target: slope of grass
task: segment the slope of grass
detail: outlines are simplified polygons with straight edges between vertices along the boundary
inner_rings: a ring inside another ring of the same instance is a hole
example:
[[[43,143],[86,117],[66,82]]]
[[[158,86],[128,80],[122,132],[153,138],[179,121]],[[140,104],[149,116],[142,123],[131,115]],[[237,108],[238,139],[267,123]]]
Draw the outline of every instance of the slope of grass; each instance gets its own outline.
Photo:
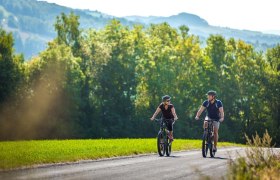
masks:
[[[47,163],[70,162],[81,160],[98,159],[111,157],[133,155],[149,153],[157,153],[156,143],[156,139],[96,139],[92,140],[44,140],[22,141],[16,141],[0,142],[0,169],[10,169]],[[175,151],[193,149],[200,149],[201,145],[201,140],[196,140],[176,139],[173,144],[172,150]],[[224,146],[232,146],[237,145],[232,143],[219,143],[219,147]]]

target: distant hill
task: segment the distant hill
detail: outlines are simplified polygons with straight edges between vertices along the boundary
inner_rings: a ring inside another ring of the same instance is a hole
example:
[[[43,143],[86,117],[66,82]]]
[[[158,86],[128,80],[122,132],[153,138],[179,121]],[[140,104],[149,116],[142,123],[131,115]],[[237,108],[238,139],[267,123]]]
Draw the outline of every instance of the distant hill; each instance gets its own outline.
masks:
[[[184,13],[180,13],[180,14],[167,17],[160,17],[152,16],[148,17],[134,16],[130,16],[124,17],[128,20],[139,23],[144,24],[149,24],[153,23],[155,24],[159,23],[166,22],[172,26],[172,27],[176,27],[176,28],[182,25],[186,24],[189,26],[207,27],[209,26],[207,21],[203,19],[198,16],[192,14]]]
[[[8,31],[12,31],[14,35],[15,41],[15,47],[17,52],[24,53],[26,58],[36,55],[41,51],[45,49],[47,42],[54,38],[56,35],[54,28],[54,24],[57,16],[62,12],[66,13],[70,13],[72,10],[75,14],[80,16],[80,23],[82,28],[92,28],[99,29],[105,26],[108,22],[114,18],[113,16],[110,16],[97,11],[82,10],[74,9],[69,8],[57,5],[53,3],[48,3],[43,1],[31,0],[0,0],[0,23],[3,28]],[[125,25],[132,25],[129,21],[123,18],[117,18]]]
[[[270,47],[272,47],[278,43],[280,43],[280,36],[275,33],[280,31],[269,31],[267,35],[261,32],[245,30],[238,30],[224,27],[220,27],[214,26],[209,25],[207,21],[195,15],[186,13],[180,13],[180,14],[167,17],[156,17],[154,16],[150,17],[132,16],[124,17],[128,20],[141,23],[147,25],[152,23],[155,24],[165,22],[169,23],[173,27],[177,28],[182,25],[187,25],[190,29],[190,33],[197,35],[204,41],[210,34],[221,34],[226,38],[230,38],[232,37],[236,39],[241,39],[249,43],[254,45],[258,50],[265,50]]]
[[[228,28],[212,26],[205,20],[196,15],[185,13],[180,13],[180,14],[168,17],[160,17],[152,16],[148,17],[132,16],[121,18],[105,14],[97,11],[73,9],[55,4],[42,1],[32,0],[0,0],[0,24],[3,29],[13,32],[15,40],[15,48],[18,53],[23,53],[27,59],[37,54],[41,51],[45,49],[47,42],[54,38],[56,34],[54,30],[54,25],[56,18],[61,12],[68,13],[72,11],[76,14],[80,16],[80,23],[82,28],[92,28],[99,29],[104,27],[108,22],[114,18],[120,20],[122,24],[132,27],[135,24],[139,24],[148,25],[152,23],[155,24],[165,22],[169,23],[173,27],[177,28],[182,25],[187,25],[190,29],[190,33],[199,36],[202,42],[211,34],[220,34],[227,38],[232,37],[243,40],[254,45],[259,50],[264,50],[275,45],[280,42],[280,35],[264,34],[260,32],[241,30],[237,30]]]
[[[269,34],[280,35],[280,30],[266,30],[268,31],[264,31],[264,33]]]

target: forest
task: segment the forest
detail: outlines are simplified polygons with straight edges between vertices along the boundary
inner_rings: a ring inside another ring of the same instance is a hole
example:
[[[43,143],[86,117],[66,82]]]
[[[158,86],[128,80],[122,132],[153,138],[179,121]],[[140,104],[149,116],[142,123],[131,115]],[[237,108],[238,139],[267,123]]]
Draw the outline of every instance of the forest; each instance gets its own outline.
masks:
[[[225,113],[225,121],[221,124],[219,133],[220,141],[245,142],[245,135],[263,134],[267,130],[278,147],[280,143],[280,118],[279,114],[280,80],[280,44],[263,52],[256,51],[254,47],[239,39],[226,38],[218,34],[211,34],[206,41],[206,46],[202,46],[199,37],[189,33],[190,29],[186,26],[181,26],[177,29],[171,27],[168,23],[152,24],[147,27],[136,25],[130,27],[121,24],[120,20],[113,20],[101,29],[81,29],[79,19],[74,13],[67,14],[63,13],[57,17],[54,25],[56,36],[39,55],[26,61],[23,54],[16,54],[14,48],[14,39],[12,34],[0,28],[0,140],[49,139],[118,138],[137,138],[156,137],[159,126],[149,120],[160,102],[163,95],[170,95],[179,118],[174,127],[174,138],[183,138],[200,139],[202,134],[202,121],[194,121],[195,114],[202,103],[206,98],[206,92],[211,89],[217,91],[219,99],[223,102]]]

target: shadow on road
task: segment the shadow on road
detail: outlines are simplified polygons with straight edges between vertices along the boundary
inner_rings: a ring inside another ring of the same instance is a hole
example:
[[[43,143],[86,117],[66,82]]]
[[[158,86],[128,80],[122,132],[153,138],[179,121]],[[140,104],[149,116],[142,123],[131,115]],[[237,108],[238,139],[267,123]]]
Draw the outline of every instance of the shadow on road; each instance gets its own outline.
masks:
[[[212,159],[220,159],[225,160],[229,160],[229,158],[221,157],[215,157]]]
[[[172,155],[170,156],[159,156],[159,157],[172,158],[180,158],[181,156],[176,155],[178,156]]]
[[[169,158],[180,158],[180,156],[176,156],[172,155],[174,156],[169,156]]]

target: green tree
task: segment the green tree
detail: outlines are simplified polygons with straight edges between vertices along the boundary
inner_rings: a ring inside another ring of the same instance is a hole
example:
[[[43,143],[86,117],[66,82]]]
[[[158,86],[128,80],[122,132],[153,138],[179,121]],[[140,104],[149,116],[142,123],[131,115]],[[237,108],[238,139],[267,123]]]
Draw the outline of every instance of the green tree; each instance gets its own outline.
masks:
[[[55,29],[57,33],[57,39],[59,44],[61,44],[63,43],[71,47],[74,54],[76,56],[79,54],[78,51],[80,47],[80,35],[81,33],[79,27],[79,17],[77,16],[72,12],[71,12],[68,17],[65,13],[61,13],[61,15],[56,17]]]
[[[20,84],[24,77],[22,77],[24,72],[23,61],[24,61],[22,56],[16,56],[14,55],[13,44],[13,37],[11,33],[6,33],[4,30],[0,29],[0,82],[0,104],[4,102],[13,95],[15,95],[16,91],[17,91]]]
[[[29,74],[31,92],[32,92],[30,101],[25,104],[24,103],[26,115],[25,119],[30,121],[25,123],[30,123],[32,126],[23,130],[23,132],[28,131],[33,131],[34,133],[30,135],[30,138],[41,138],[45,137],[60,138],[70,138],[77,137],[75,138],[83,137],[83,130],[81,127],[80,120],[84,114],[80,109],[83,103],[81,97],[81,89],[84,84],[84,75],[80,68],[79,62],[82,60],[74,57],[70,48],[65,45],[60,45],[55,42],[52,42],[46,51],[42,52],[39,57],[32,60],[29,65]],[[42,129],[39,133],[33,129]],[[35,111],[37,113],[30,113]]]
[[[207,39],[207,43],[206,52],[207,56],[209,56],[218,71],[220,69],[222,64],[224,64],[226,52],[226,43],[224,37],[223,37],[220,35],[209,35],[211,36]]]
[[[278,45],[273,48],[268,50],[266,54],[266,58],[269,64],[269,65],[266,69],[266,77],[265,81],[263,81],[265,85],[264,96],[266,98],[267,102],[267,106],[269,118],[267,123],[272,132],[271,133],[272,137],[276,140],[278,146],[280,144],[280,140],[279,142],[280,136],[279,130],[280,124],[280,113],[279,109],[280,105],[279,101],[280,95],[280,45]]]
[[[110,59],[108,59],[107,63],[102,66],[102,70],[100,72],[96,77],[99,85],[100,85],[96,93],[101,101],[101,113],[99,118],[102,119],[102,123],[104,131],[103,133],[105,137],[124,137],[128,136],[129,132],[130,124],[134,110],[133,105],[133,96],[135,96],[135,79],[134,75],[135,69],[135,62],[132,57],[133,53],[133,40],[131,36],[128,28],[121,25],[119,21],[114,20],[105,27],[103,34],[105,38],[105,43],[111,47],[110,54]]]
[[[267,60],[270,64],[270,65],[274,71],[280,71],[280,44],[279,44],[273,48],[267,50],[267,55],[266,53]]]

